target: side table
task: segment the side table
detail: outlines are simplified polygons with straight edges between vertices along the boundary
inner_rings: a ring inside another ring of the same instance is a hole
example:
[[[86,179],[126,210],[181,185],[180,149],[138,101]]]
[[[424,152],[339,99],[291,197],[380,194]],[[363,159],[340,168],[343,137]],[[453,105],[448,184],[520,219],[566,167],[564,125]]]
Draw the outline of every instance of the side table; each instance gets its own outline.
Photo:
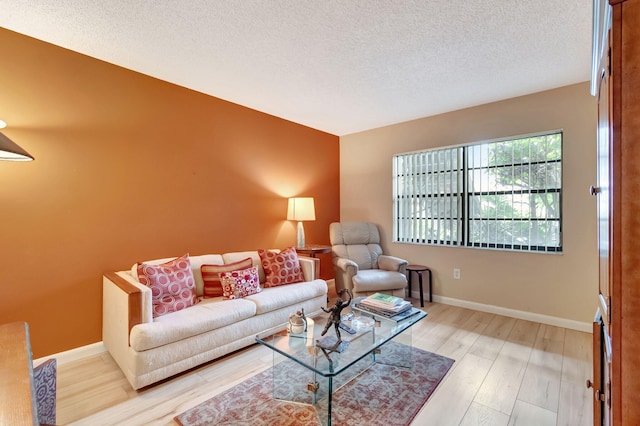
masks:
[[[409,297],[411,297],[411,288],[413,271],[417,274],[419,279],[420,301],[420,306],[424,308],[423,287],[423,283],[422,276],[424,272],[428,272],[429,296],[429,302],[432,302],[432,276],[430,268],[426,266],[422,265],[417,265],[413,264],[406,267],[408,274],[408,289]]]
[[[307,245],[303,247],[295,247],[296,252],[308,255],[311,257],[315,258],[316,254],[327,253],[331,252],[331,246],[323,245]]]

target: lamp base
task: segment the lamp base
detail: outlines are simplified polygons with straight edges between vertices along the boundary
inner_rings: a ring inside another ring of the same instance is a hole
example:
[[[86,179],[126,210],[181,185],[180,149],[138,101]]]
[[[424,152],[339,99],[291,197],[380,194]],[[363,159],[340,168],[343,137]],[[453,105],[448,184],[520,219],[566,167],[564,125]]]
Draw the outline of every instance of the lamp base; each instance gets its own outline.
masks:
[[[302,221],[298,221],[297,228],[297,234],[296,245],[299,249],[305,247],[305,237],[303,223]]]

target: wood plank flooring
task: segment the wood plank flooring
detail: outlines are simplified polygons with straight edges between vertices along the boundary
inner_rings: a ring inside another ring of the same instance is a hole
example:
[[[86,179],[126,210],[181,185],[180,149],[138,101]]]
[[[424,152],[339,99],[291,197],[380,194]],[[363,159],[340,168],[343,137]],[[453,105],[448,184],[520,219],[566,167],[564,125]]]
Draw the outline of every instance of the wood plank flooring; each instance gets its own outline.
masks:
[[[584,383],[591,375],[591,334],[435,303],[424,302],[428,317],[412,327],[413,346],[453,358],[457,361],[413,422],[412,426],[431,425],[533,425],[537,426],[556,425],[571,426],[592,425],[592,410],[591,395]],[[61,425],[176,425],[173,417],[271,366],[273,353],[265,347],[255,345],[140,391],[134,391],[108,353],[60,365],[58,371],[57,423]]]

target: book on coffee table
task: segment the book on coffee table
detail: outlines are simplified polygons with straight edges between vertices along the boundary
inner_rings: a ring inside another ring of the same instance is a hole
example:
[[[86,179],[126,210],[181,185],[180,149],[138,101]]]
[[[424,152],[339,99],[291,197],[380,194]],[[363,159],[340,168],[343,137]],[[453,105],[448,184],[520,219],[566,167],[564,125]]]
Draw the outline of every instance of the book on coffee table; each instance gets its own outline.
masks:
[[[398,297],[379,293],[376,293],[367,297],[357,298],[356,303],[365,310],[365,308],[373,312],[388,316],[390,317],[405,311],[410,310],[412,306],[410,302]]]
[[[419,309],[412,307],[410,303],[408,307],[399,312],[390,312],[373,308],[371,306],[361,303],[363,298],[354,299],[353,309],[360,312],[372,315],[374,318],[379,319],[391,320],[396,322],[400,322],[417,314],[422,311]]]

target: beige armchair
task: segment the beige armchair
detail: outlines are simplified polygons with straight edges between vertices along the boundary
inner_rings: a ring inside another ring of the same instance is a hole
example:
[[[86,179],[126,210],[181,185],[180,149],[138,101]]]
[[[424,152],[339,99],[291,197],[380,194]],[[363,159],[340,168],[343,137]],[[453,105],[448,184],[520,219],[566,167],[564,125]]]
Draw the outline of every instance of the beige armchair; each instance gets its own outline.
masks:
[[[350,222],[340,223],[336,222],[330,224],[330,239],[332,247],[333,262],[336,278],[336,292],[346,288],[351,290],[354,297],[370,295],[376,292],[385,293],[404,298],[407,281],[405,274],[407,264],[406,260],[383,254],[380,244],[379,230],[375,224],[366,222]]]

